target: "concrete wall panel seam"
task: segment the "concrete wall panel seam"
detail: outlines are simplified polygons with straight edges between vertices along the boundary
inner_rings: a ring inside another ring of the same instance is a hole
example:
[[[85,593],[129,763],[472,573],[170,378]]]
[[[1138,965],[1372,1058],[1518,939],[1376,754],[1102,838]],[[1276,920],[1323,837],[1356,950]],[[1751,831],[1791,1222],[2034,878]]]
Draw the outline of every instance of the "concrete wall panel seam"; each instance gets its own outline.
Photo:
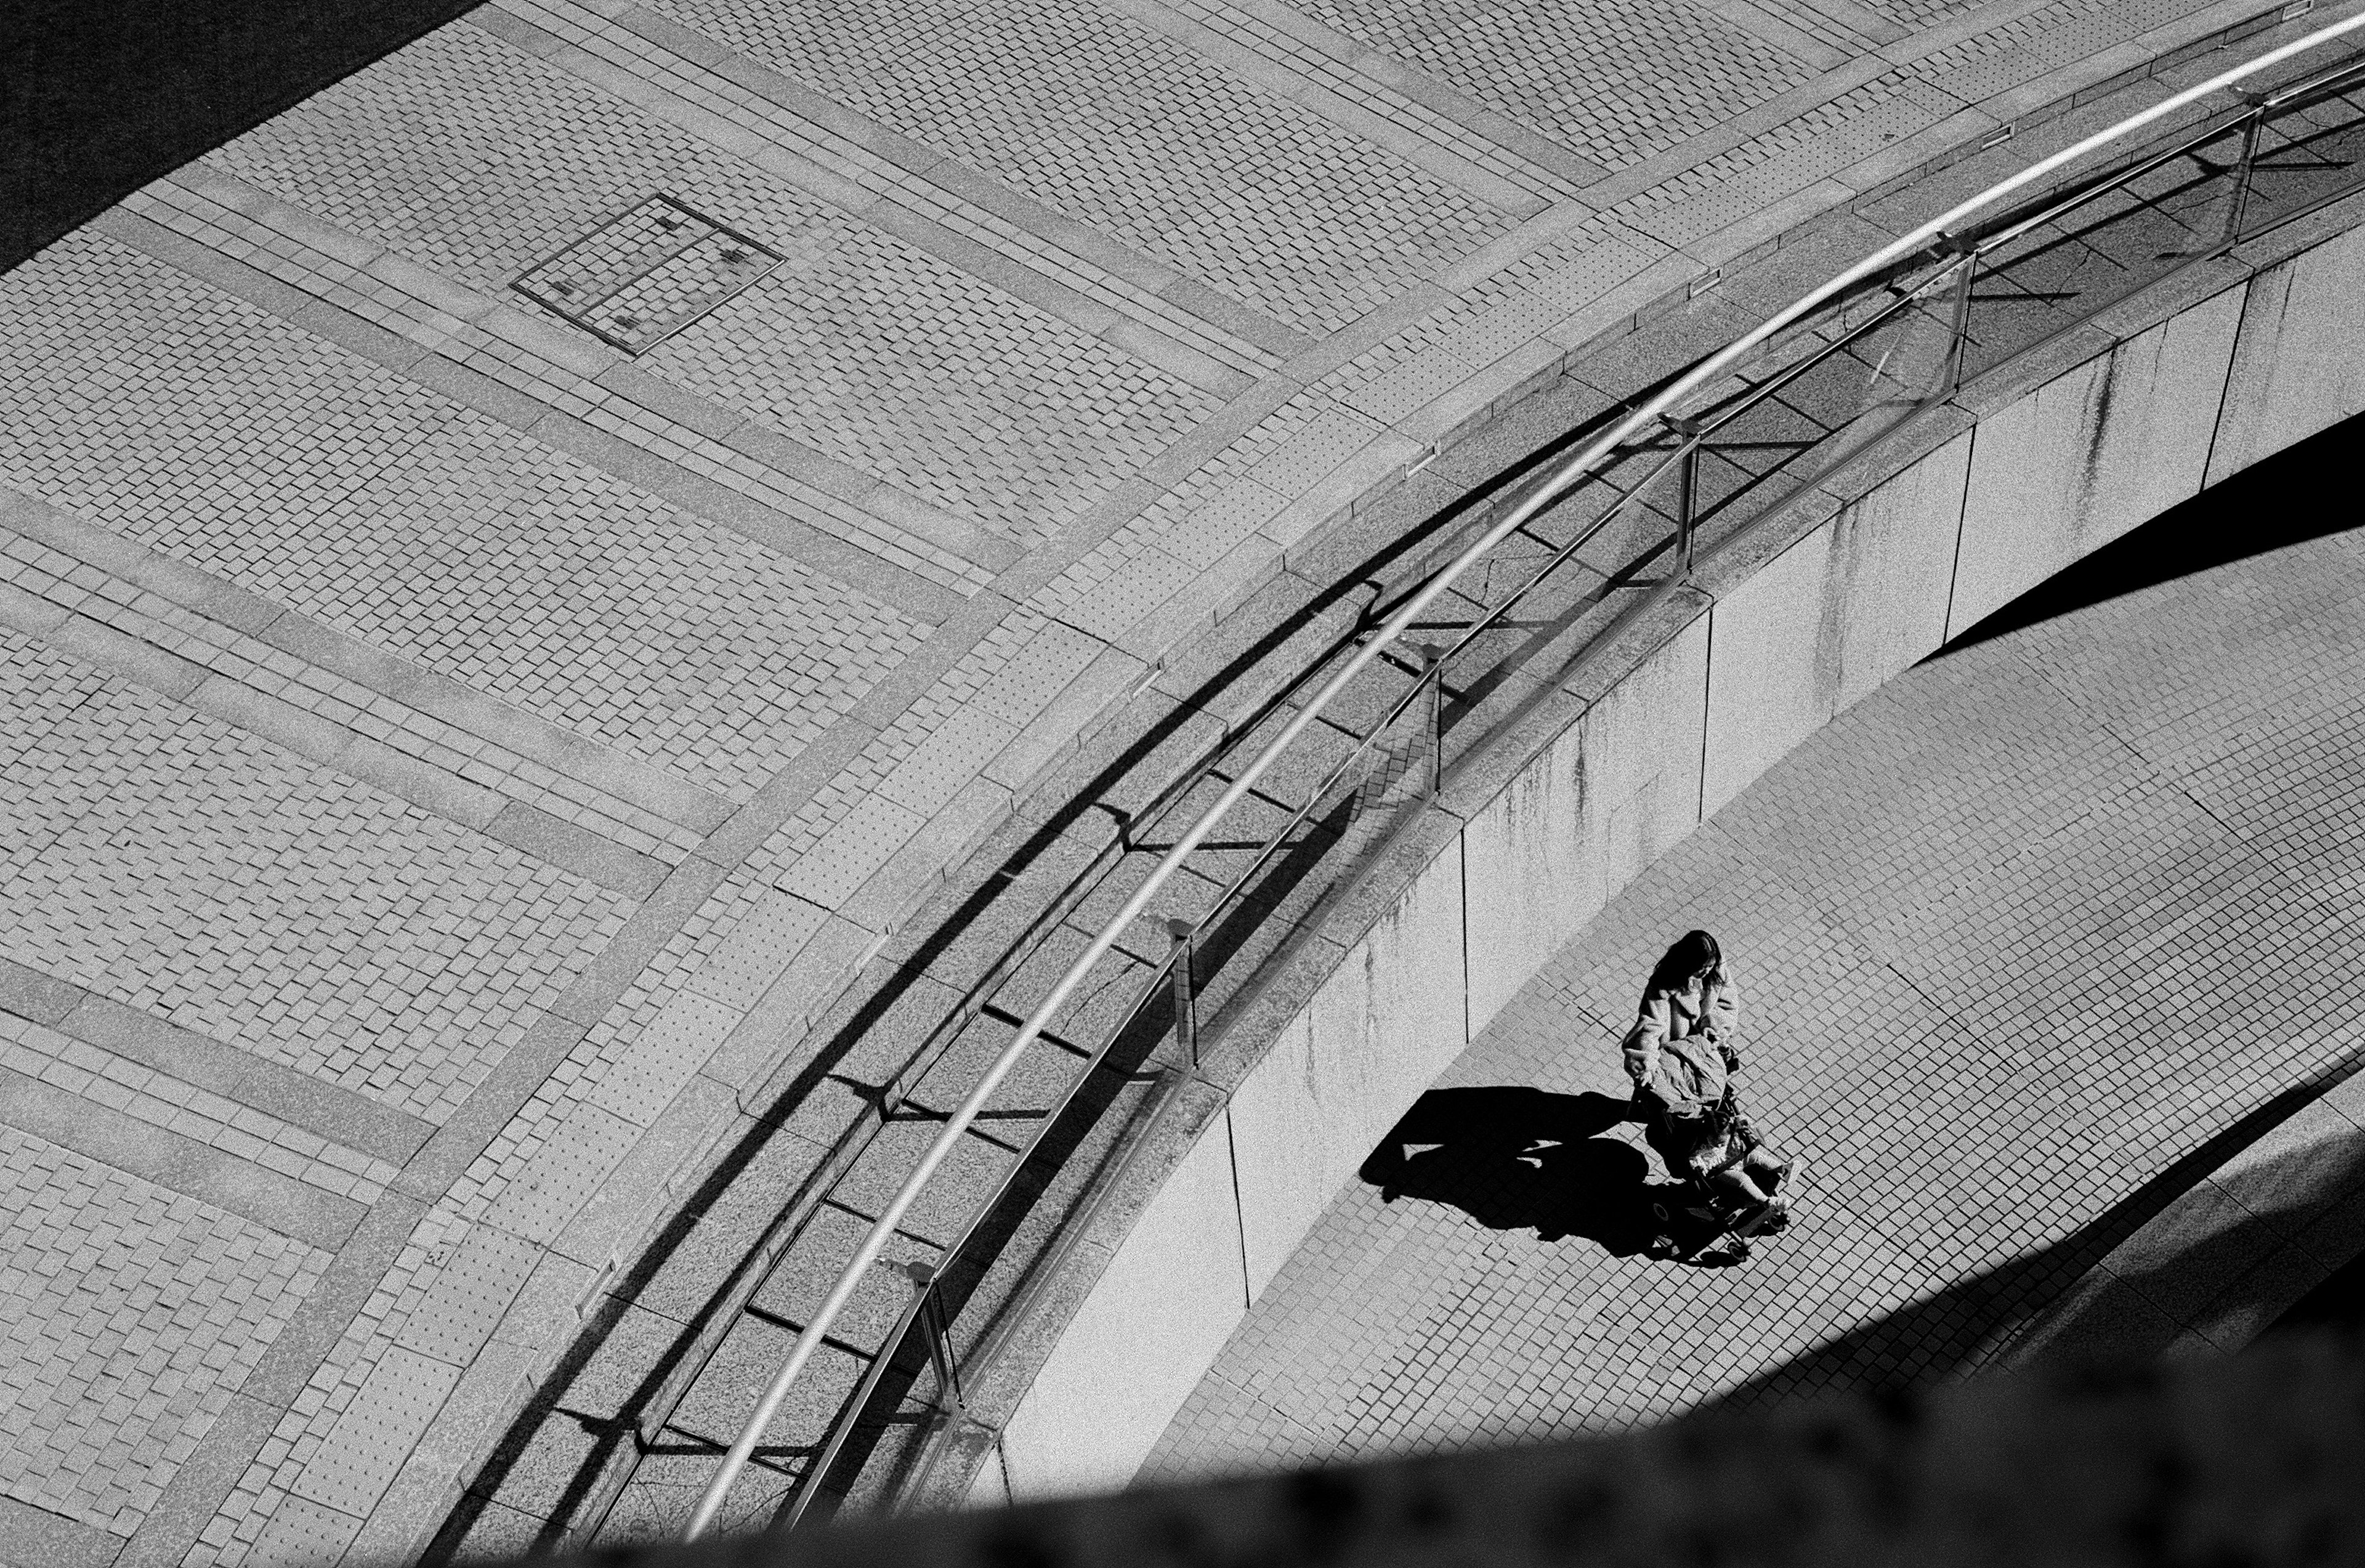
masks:
[[[1469,920],[1470,883],[1468,867],[1468,824],[1465,821],[1461,831],[1455,834],[1454,847],[1461,868],[1462,898],[1460,910],[1462,998],[1463,1002],[1463,1038],[1465,1047],[1475,1033],[1472,1019]]]
[[[1233,1230],[1240,1259],[1244,1311],[1253,1305],[1254,1296],[1249,1260],[1247,1231],[1243,1204],[1241,1199],[1237,1142],[1234,1132],[1231,1105],[1227,1098],[1220,1120],[1227,1147],[1227,1156],[1231,1177],[1233,1207],[1232,1214]]]
[[[2233,363],[2230,358],[2220,389],[2217,411],[2212,424],[2207,452],[2203,459],[2202,470],[2205,485],[2209,476],[2216,472],[2216,455],[2220,438],[2224,431],[2227,402],[2233,384]],[[2234,352],[2237,356],[2240,350],[2239,323],[2248,318],[2248,295],[2259,275],[2255,272],[2239,287],[2240,302],[2236,308],[2236,339]]]
[[[1709,738],[1714,711],[1711,696],[1715,667],[1714,647],[1717,615],[1722,602],[1712,600],[1704,618],[1707,622],[1707,656],[1703,662],[1702,715],[1699,754],[1699,784],[1694,815],[1694,823],[1704,822],[1709,814],[1707,801]]]
[[[1968,476],[1970,465],[1977,458],[1979,426],[1975,422],[1967,433],[1966,479],[1956,513],[1954,548],[1949,569],[1946,611],[1944,624],[1946,635],[1952,635],[1956,599],[1960,582],[1962,541],[1968,503]]]

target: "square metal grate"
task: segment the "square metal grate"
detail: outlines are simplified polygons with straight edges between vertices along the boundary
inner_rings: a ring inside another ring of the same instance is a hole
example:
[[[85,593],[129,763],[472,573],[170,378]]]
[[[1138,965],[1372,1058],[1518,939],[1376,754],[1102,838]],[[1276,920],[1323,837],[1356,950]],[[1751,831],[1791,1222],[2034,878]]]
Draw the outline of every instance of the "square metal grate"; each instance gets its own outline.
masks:
[[[779,264],[782,255],[669,197],[658,194],[619,215],[514,279],[511,289],[621,350],[635,354],[644,352],[733,297]]]

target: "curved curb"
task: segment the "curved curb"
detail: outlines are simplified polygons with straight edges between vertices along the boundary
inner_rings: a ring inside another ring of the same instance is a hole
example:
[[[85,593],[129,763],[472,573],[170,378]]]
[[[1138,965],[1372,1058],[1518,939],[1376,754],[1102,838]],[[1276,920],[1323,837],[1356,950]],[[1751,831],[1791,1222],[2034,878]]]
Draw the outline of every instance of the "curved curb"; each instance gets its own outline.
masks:
[[[2281,1095],[2227,1132],[2239,1145],[2139,1226],[1995,1354],[1989,1366],[2003,1372],[2080,1361],[2179,1361],[2242,1350],[2319,1282],[2365,1250],[2365,1081],[2356,1054],[2326,1079]]]

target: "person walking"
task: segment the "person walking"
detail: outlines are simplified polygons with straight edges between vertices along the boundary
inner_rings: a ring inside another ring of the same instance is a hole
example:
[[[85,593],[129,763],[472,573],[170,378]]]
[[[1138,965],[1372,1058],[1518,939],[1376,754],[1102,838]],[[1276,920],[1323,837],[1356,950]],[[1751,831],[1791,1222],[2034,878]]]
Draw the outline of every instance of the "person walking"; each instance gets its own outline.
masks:
[[[1747,1256],[1746,1236],[1778,1221],[1788,1205],[1779,1189],[1793,1165],[1766,1146],[1740,1109],[1733,1076],[1741,1064],[1737,1046],[1738,997],[1715,937],[1695,929],[1672,945],[1655,966],[1621,1051],[1634,1087],[1631,1116],[1645,1124],[1645,1141],[1659,1154],[1671,1178],[1706,1195],[1717,1208],[1740,1257]]]
[[[1711,934],[1696,928],[1675,941],[1659,959],[1647,981],[1636,1020],[1621,1046],[1625,1068],[1635,1087],[1639,1120],[1643,1091],[1659,1070],[1661,1054],[1671,1042],[1702,1038],[1724,1059],[1727,1071],[1737,1067],[1737,997],[1719,945]]]

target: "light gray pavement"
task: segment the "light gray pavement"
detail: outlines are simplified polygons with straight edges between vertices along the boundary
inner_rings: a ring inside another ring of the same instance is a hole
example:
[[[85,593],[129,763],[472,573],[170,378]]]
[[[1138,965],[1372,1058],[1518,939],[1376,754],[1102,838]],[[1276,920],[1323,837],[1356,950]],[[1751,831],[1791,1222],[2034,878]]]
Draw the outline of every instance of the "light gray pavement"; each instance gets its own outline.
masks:
[[[1145,1465],[1145,1479],[1632,1428],[1716,1399],[1770,1402],[1821,1388],[1910,1385],[1970,1372],[2111,1246],[2090,1227],[2129,1194],[2252,1110],[2365,1049],[2365,536],[2351,531],[2113,599],[1941,656],[1900,677],[1796,750],[1604,909],[1439,1081],[1624,1095],[1617,1046],[1661,945],[1696,924],[1718,934],[1739,980],[1744,1105],[1804,1172],[1794,1225],[1732,1269],[1653,1260],[1612,1219],[1620,1149],[1541,1137],[1530,1156],[1448,1146],[1391,1201],[1363,1182],[1343,1193],[1251,1311]],[[2365,1206],[2353,1202],[2297,1243],[2334,1268],[2365,1245]]]
[[[1026,0],[892,8],[677,0],[502,0],[438,31],[156,184],[0,279],[0,1113],[17,1242],[0,1309],[13,1345],[0,1536],[54,1563],[301,1562],[405,1549],[471,1435],[501,1422],[696,1158],[931,889],[1077,734],[1352,499],[1422,460],[1434,442],[1687,280],[2028,110],[2262,14],[2249,0],[1997,0],[1973,6],[1738,0],[1442,6],[1363,0]],[[630,354],[525,301],[509,284],[659,194],[777,252],[779,264],[672,337]]]

